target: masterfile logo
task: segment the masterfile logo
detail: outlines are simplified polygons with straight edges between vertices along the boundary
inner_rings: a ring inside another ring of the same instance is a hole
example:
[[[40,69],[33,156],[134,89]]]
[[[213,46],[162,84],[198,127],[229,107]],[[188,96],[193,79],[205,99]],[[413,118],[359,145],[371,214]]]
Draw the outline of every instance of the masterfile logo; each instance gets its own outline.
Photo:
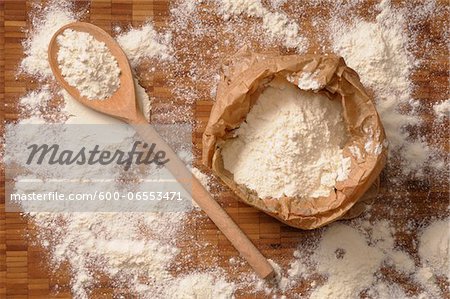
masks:
[[[14,124],[6,126],[5,143],[6,211],[49,212],[71,212],[86,211],[109,212],[179,211],[191,208],[190,188],[179,183],[165,167],[169,160],[164,151],[159,148],[157,143],[150,143],[140,140],[135,131],[125,124],[109,125],[41,124]],[[190,125],[178,124],[176,125],[153,125],[159,134],[184,161],[189,166],[192,161],[191,141],[192,131]],[[185,179],[190,183],[190,177]]]

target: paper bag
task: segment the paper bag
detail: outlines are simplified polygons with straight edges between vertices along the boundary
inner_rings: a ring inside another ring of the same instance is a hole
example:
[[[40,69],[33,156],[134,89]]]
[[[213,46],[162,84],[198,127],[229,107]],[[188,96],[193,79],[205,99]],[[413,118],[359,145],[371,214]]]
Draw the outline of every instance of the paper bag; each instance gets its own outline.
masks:
[[[356,72],[345,65],[344,58],[334,55],[323,55],[317,54],[280,56],[275,54],[253,54],[245,48],[223,66],[220,82],[218,86],[216,101],[212,109],[203,137],[202,161],[229,187],[233,190],[242,201],[270,215],[291,226],[303,229],[314,229],[341,218],[356,217],[362,212],[365,202],[373,197],[373,192],[365,198],[362,197],[377,179],[385,163],[387,154],[387,144],[384,131],[373,102],[364,89]],[[310,198],[258,198],[256,192],[236,183],[233,179],[233,174],[224,169],[220,146],[228,139],[233,137],[233,133],[245,119],[250,110],[268,83],[276,77],[283,78],[298,86],[299,80],[306,76],[312,76],[319,82],[319,86],[313,91],[322,93],[334,101],[340,101],[343,107],[343,116],[350,136],[343,149],[343,156],[351,158],[351,169],[347,180],[336,182],[335,190],[328,197]]]

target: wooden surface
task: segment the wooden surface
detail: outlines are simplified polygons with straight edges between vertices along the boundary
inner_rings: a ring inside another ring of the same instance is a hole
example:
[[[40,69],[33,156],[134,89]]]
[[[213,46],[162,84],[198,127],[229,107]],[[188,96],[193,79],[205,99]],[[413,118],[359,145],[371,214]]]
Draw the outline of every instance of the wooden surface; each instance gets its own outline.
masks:
[[[69,278],[67,268],[51,273],[48,268],[45,251],[32,241],[37,228],[17,213],[4,213],[4,199],[3,195],[0,217],[0,298],[46,298],[54,296],[61,298],[71,298],[68,283]],[[449,198],[447,177],[428,176],[420,180],[409,180],[398,187],[383,175],[380,197],[374,203],[370,219],[389,219],[397,230],[396,237],[402,249],[407,251],[417,258],[414,244],[417,237],[415,232],[432,217],[448,215],[447,207]],[[29,14],[32,1],[0,1],[0,99],[2,103],[1,120],[14,121],[18,115],[17,99],[38,85],[29,78],[16,77],[17,65],[23,57],[21,42],[25,35],[24,30],[30,26]],[[226,188],[215,182],[217,186],[213,188],[213,192],[232,217],[262,251],[266,256],[275,260],[283,267],[287,267],[293,252],[299,245],[313,240],[321,231],[301,231],[288,227],[261,213],[236,201],[236,197]],[[433,53],[418,49],[413,49],[414,54],[428,60],[426,66],[414,72],[412,77],[416,86],[413,96],[426,106],[420,112],[425,124],[420,133],[429,138],[437,146],[448,151],[448,123],[436,130],[430,105],[448,98],[448,52],[446,47],[436,46]],[[169,18],[169,2],[163,1],[106,0],[86,2],[77,0],[76,7],[80,9],[90,9],[84,21],[91,22],[110,32],[115,25],[140,25],[151,16],[157,27],[165,27]],[[226,239],[217,230],[213,224],[199,213],[187,226],[185,234],[195,236],[194,241],[208,241],[209,245],[200,250],[190,249],[191,241],[182,241],[179,245],[184,253],[189,252],[194,253],[194,260],[182,261],[187,268],[207,268],[213,264],[218,264],[229,270],[230,277],[236,277],[240,272],[249,270],[247,264],[230,269],[228,259],[237,253]],[[156,98],[153,119],[158,119],[158,113],[163,113],[172,102],[169,85],[160,73],[150,74],[138,71],[141,83],[150,95]],[[197,102],[185,105],[197,121],[193,137],[197,158],[200,151],[202,133],[212,105],[210,97],[202,96]],[[420,29],[419,39],[426,39],[437,45],[442,44],[442,16],[440,20],[426,21]],[[94,290],[93,298],[109,298],[115,292],[110,287],[110,282],[104,281],[102,286]],[[403,281],[403,287],[411,293],[418,289],[416,285]],[[301,283],[290,294],[302,294],[307,286]],[[395,272],[388,269],[383,274],[393,280],[397,280]],[[236,294],[238,298],[256,298],[241,291]],[[369,0],[360,10],[367,11],[374,5]],[[210,87],[204,86],[205,94],[209,94]],[[439,5],[446,5],[446,1],[439,1]],[[322,9],[310,12],[320,14]],[[59,284],[58,293],[54,291]],[[184,79],[180,73],[180,82]]]

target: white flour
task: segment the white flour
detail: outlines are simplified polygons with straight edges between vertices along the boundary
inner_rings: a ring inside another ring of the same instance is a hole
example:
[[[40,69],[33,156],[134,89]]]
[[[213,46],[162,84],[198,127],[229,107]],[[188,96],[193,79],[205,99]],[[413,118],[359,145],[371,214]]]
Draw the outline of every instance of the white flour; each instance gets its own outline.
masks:
[[[443,276],[449,276],[449,257],[450,237],[449,239],[450,231],[450,225],[447,219],[434,222],[426,228],[423,231],[420,237],[419,249],[418,251],[424,267],[429,267],[431,271],[436,275]]]
[[[342,108],[338,102],[331,101],[324,96],[310,92],[302,91],[290,83],[272,83],[261,95],[247,116],[246,120],[235,133],[237,138],[227,141],[224,145],[222,151],[224,167],[232,173],[236,182],[256,191],[260,198],[270,197],[279,198],[283,196],[297,197],[311,197],[328,196],[333,189],[336,182],[346,179],[349,171],[349,158],[342,157],[342,146],[346,139],[346,131],[342,116]]]
[[[170,284],[171,284],[167,291],[166,298],[179,299],[220,299],[230,299],[234,298],[235,285],[227,282],[217,274],[213,275],[209,273],[203,273],[193,273],[186,276],[174,279]]]
[[[76,88],[80,93],[80,95],[86,97],[91,100],[103,100],[112,96],[115,91],[119,88],[120,84],[119,76],[121,72],[116,59],[109,50],[105,43],[98,41],[91,35],[87,33],[67,29],[56,38],[59,45],[59,49],[57,55],[57,59],[62,75],[69,85]]]
[[[328,279],[326,283],[318,288],[312,293],[311,298],[353,298],[373,282],[376,270],[380,267],[381,262],[384,258],[383,254],[379,249],[368,246],[365,237],[355,229],[344,225],[336,224],[327,230],[322,237],[314,257],[317,262],[317,268],[319,272],[328,275]]]
[[[231,298],[234,288],[233,284],[226,282],[225,278],[216,278],[215,274],[198,272],[186,276],[182,279],[176,279],[169,273],[168,268],[179,253],[179,249],[174,245],[176,237],[182,229],[185,221],[186,213],[138,213],[114,212],[60,213],[52,212],[44,213],[26,212],[28,207],[24,206],[26,214],[39,229],[38,242],[48,250],[52,267],[56,269],[62,265],[68,265],[71,273],[70,289],[74,298],[89,298],[90,290],[97,282],[98,273],[102,273],[112,280],[114,287],[122,288],[127,287],[134,294],[142,298],[162,298],[166,296],[181,298],[196,298],[200,295],[210,295],[214,298]],[[24,113],[31,113],[31,117],[20,119],[21,124],[41,124],[60,115],[65,119],[65,124],[117,124],[122,122],[85,107],[72,98],[67,92],[44,85],[40,89],[30,92],[19,100]],[[40,16],[43,21],[36,23],[34,31],[25,42],[25,46],[32,45],[25,62],[22,66],[21,71],[43,80],[52,77],[47,61],[47,48],[51,35],[63,25],[72,21],[70,7],[62,5],[53,5]],[[146,58],[156,58],[165,59],[167,55],[166,48],[158,45],[157,41],[149,34],[151,26],[147,25],[141,30],[133,30],[129,33],[125,32],[121,41],[127,43],[126,52],[136,68]],[[135,79],[137,101],[147,118],[149,119],[151,102],[146,92]],[[62,109],[43,116],[41,112],[55,96],[63,99]],[[26,181],[27,177],[20,177],[16,185],[16,190],[22,192],[32,188]],[[51,185],[59,191],[68,191],[69,187],[63,183]],[[50,143],[54,138],[50,132],[44,132],[43,137]],[[81,175],[73,170],[72,177],[79,179]],[[106,173],[90,174],[99,177]],[[15,142],[24,142],[19,137]],[[93,92],[89,85],[87,92]],[[88,139],[92,136],[83,136]]]
[[[300,77],[297,85],[300,89],[305,90],[314,90],[312,91],[318,90],[322,87],[316,77],[316,75],[317,74],[304,72]],[[289,81],[292,82],[292,78],[288,78]]]
[[[243,0],[226,0],[217,2],[218,8],[219,13],[222,15],[225,20],[229,20],[233,16],[238,16],[244,14],[253,17],[260,17],[264,14],[265,10],[260,0],[249,0],[251,1]]]
[[[172,59],[170,43],[171,38],[170,34],[158,34],[149,22],[140,28],[133,28],[127,32],[117,36],[117,41],[129,58],[132,67],[137,67],[145,58],[157,58],[161,60],[167,60]]]
[[[48,103],[52,96],[51,95],[51,91],[48,85],[43,85],[39,90],[35,90],[30,92],[26,95],[21,98],[20,98],[19,102],[22,107],[28,110],[32,111],[36,113],[40,108],[42,108],[46,107]]]
[[[450,117],[450,99],[448,100],[446,100],[434,105],[433,108],[434,111],[438,118],[438,121],[441,121],[445,119]]]
[[[387,221],[380,221],[372,224],[367,221],[355,221],[354,225],[334,224],[325,230],[317,246],[315,246],[311,257],[306,256],[302,253],[305,249],[301,247],[293,255],[299,258],[291,262],[291,269],[288,273],[290,279],[305,279],[305,273],[311,273],[306,264],[313,263],[318,272],[326,276],[326,281],[318,286],[312,288],[311,298],[329,299],[336,298],[357,298],[362,291],[366,291],[375,298],[410,298],[401,290],[400,286],[386,281],[379,275],[382,267],[389,267],[411,277],[416,277],[417,281],[422,287],[427,288],[416,298],[440,298],[440,292],[430,272],[448,277],[448,240],[449,230],[448,219],[432,223],[425,229],[420,242],[419,253],[422,263],[431,267],[431,271],[416,267],[413,258],[407,253],[397,249],[395,238],[395,231]],[[400,297],[396,297],[395,294],[403,295]]]
[[[201,183],[205,188],[206,190],[210,191],[210,188],[209,183],[210,179],[207,174],[202,173],[199,169],[194,167],[194,168],[191,169],[191,171],[194,175]]]
[[[294,21],[290,20],[288,16],[281,11],[273,12],[264,7],[260,0],[253,0],[249,1],[245,0],[217,0],[218,9],[224,20],[228,20],[234,16],[246,15],[248,16],[262,19],[262,26],[266,34],[266,38],[272,41],[279,41],[286,47],[296,49],[296,51],[300,53],[305,52],[308,46],[308,40],[301,34],[299,25]]]
[[[430,151],[427,145],[421,139],[412,137],[405,127],[419,124],[420,118],[413,114],[407,114],[401,111],[400,107],[408,105],[412,102],[411,93],[412,89],[411,82],[409,77],[414,66],[413,58],[407,48],[408,40],[406,22],[402,14],[391,8],[390,2],[385,0],[377,6],[380,11],[375,22],[356,20],[350,27],[336,21],[330,29],[334,36],[333,47],[334,51],[344,57],[348,65],[356,70],[360,76],[363,84],[374,91],[377,108],[382,120],[390,144],[391,158],[393,153],[400,153],[402,157],[402,170],[404,174],[411,174],[422,175],[421,170],[430,157]]]
[[[25,73],[32,75],[41,80],[49,77],[53,77],[53,75],[48,62],[48,46],[51,39],[54,34],[59,28],[76,20],[76,16],[67,1],[51,1],[49,5],[44,10],[42,14],[37,14],[33,19],[33,28],[29,33],[33,38],[25,39],[23,43],[25,58],[21,61],[20,70]]]
[[[202,185],[206,190],[210,192],[211,191],[210,186],[210,180],[209,176],[201,172],[198,168],[194,167],[190,169],[192,170],[191,171],[197,180],[199,180]],[[193,198],[192,201],[193,206],[197,209],[201,209],[200,208]]]
[[[49,244],[47,248],[51,254],[51,265],[56,268],[65,263],[69,264],[72,277],[71,288],[74,298],[89,298],[89,290],[96,282],[97,273],[92,272],[92,267],[113,279],[120,285],[120,281],[125,281],[129,287],[143,296],[149,292],[157,296],[163,292],[163,286],[171,281],[171,276],[167,270],[171,261],[178,253],[178,249],[167,242],[158,240],[175,236],[179,227],[179,223],[183,220],[183,214],[126,213],[120,212],[116,213],[30,213],[34,223],[40,227],[40,241],[44,244]],[[154,235],[154,239],[143,238],[140,229],[150,230]],[[152,277],[153,283],[149,285],[141,283],[139,279],[141,277]],[[159,231],[155,229],[164,223],[165,231]],[[63,223],[54,227],[48,225],[53,223]]]
[[[120,120],[95,111],[91,109],[86,109],[86,107],[73,98],[64,90],[60,90],[59,95],[63,98],[64,102],[64,106],[61,112],[70,117],[65,123],[72,124],[123,124]],[[150,120],[151,104],[152,102],[144,88],[139,85],[137,79],[134,79],[134,82],[136,94],[136,99],[140,108],[147,120]]]

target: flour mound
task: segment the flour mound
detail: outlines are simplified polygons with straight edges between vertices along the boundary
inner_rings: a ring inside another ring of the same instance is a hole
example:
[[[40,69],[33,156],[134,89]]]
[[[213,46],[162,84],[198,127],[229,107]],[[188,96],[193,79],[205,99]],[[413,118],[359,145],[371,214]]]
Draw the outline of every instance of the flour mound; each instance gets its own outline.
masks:
[[[449,222],[447,220],[435,221],[424,230],[420,238],[419,253],[422,263],[429,267],[434,274],[442,276],[449,276],[449,266],[450,228]]]
[[[325,281],[312,280],[311,286],[312,292],[308,298],[328,299],[341,298],[360,298],[362,293],[366,294],[365,298],[443,298],[442,294],[435,276],[448,277],[448,262],[449,228],[448,219],[437,220],[424,229],[419,239],[419,248],[420,266],[416,266],[416,262],[409,252],[402,250],[397,237],[399,232],[392,223],[386,220],[379,220],[374,222],[360,219],[349,224],[334,223],[325,229],[317,243],[306,244],[302,243],[294,253],[295,259],[291,263],[288,272],[288,280],[311,280],[308,276],[315,272],[325,277]],[[405,289],[400,282],[387,280],[382,273],[387,267],[410,278],[412,283],[418,284],[422,289],[420,294],[413,295],[405,293]]]
[[[384,0],[375,7],[380,11],[376,18],[375,22],[368,22],[358,19],[349,26],[341,23],[333,24],[331,35],[334,36],[333,45],[334,52],[342,56],[350,67],[356,70],[360,76],[362,83],[373,91],[377,110],[381,118],[389,143],[390,159],[401,156],[401,170],[404,175],[415,174],[418,178],[424,175],[423,169],[431,155],[431,149],[422,138],[417,138],[413,135],[406,128],[420,125],[421,118],[414,109],[407,113],[403,107],[414,106],[412,99],[412,83],[410,77],[414,68],[414,59],[408,48],[409,39],[407,33],[407,21],[401,12],[391,7],[390,1]]]
[[[120,87],[120,78],[119,80],[120,70],[117,61],[109,50],[105,43],[98,41],[91,35],[85,32],[79,32],[67,28],[62,34],[57,37],[57,41],[60,47],[56,57],[63,76],[69,85],[78,89],[81,95],[91,100],[100,99],[100,100],[109,98]]]
[[[76,16],[69,5],[64,1],[58,2],[53,0],[50,5],[44,10],[42,15],[38,15],[33,18],[32,25],[33,29],[29,32],[29,36],[23,43],[25,57],[20,64],[20,71],[33,76],[40,81],[53,76],[53,75],[48,62],[48,45],[54,33],[63,26],[75,21],[76,21]]]
[[[224,167],[234,174],[234,180],[257,192],[259,198],[279,198],[284,196],[295,197],[313,197],[328,196],[335,186],[336,181],[341,181],[347,178],[349,170],[349,158],[342,158],[342,146],[346,139],[346,130],[342,115],[342,106],[337,102],[331,101],[323,95],[302,91],[292,84],[272,82],[270,86],[261,94],[257,102],[247,116],[246,120],[236,132],[237,138],[229,140],[224,144],[222,151]]]
[[[383,252],[377,248],[368,246],[366,238],[355,229],[349,226],[338,224],[328,229],[323,235],[314,257],[317,262],[317,267],[319,272],[328,274],[328,280],[324,285],[319,287],[311,294],[311,298],[356,298],[356,296],[374,281],[374,276],[384,258]]]
[[[161,61],[173,59],[171,55],[172,50],[170,46],[171,38],[171,34],[160,34],[156,32],[152,25],[148,23],[139,28],[134,28],[129,31],[117,36],[117,41],[126,54],[130,61],[131,67],[136,68],[144,59],[153,58],[159,58]]]
[[[196,298],[208,298],[229,299],[234,298],[235,285],[226,281],[222,278],[216,278],[215,275],[208,273],[193,273],[183,277],[175,279],[171,287],[167,291],[167,298],[179,299]]]
[[[434,105],[433,108],[435,114],[436,114],[438,122],[439,121],[443,121],[446,116],[448,118],[450,115],[450,99],[448,99],[446,100]]]
[[[239,17],[242,15],[262,19],[262,25],[265,35],[265,39],[272,42],[280,42],[284,47],[294,49],[299,53],[305,52],[308,46],[308,41],[301,33],[301,29],[297,22],[290,19],[289,16],[282,12],[273,12],[266,8],[260,0],[217,0],[218,10],[219,13],[226,22],[233,17]]]

